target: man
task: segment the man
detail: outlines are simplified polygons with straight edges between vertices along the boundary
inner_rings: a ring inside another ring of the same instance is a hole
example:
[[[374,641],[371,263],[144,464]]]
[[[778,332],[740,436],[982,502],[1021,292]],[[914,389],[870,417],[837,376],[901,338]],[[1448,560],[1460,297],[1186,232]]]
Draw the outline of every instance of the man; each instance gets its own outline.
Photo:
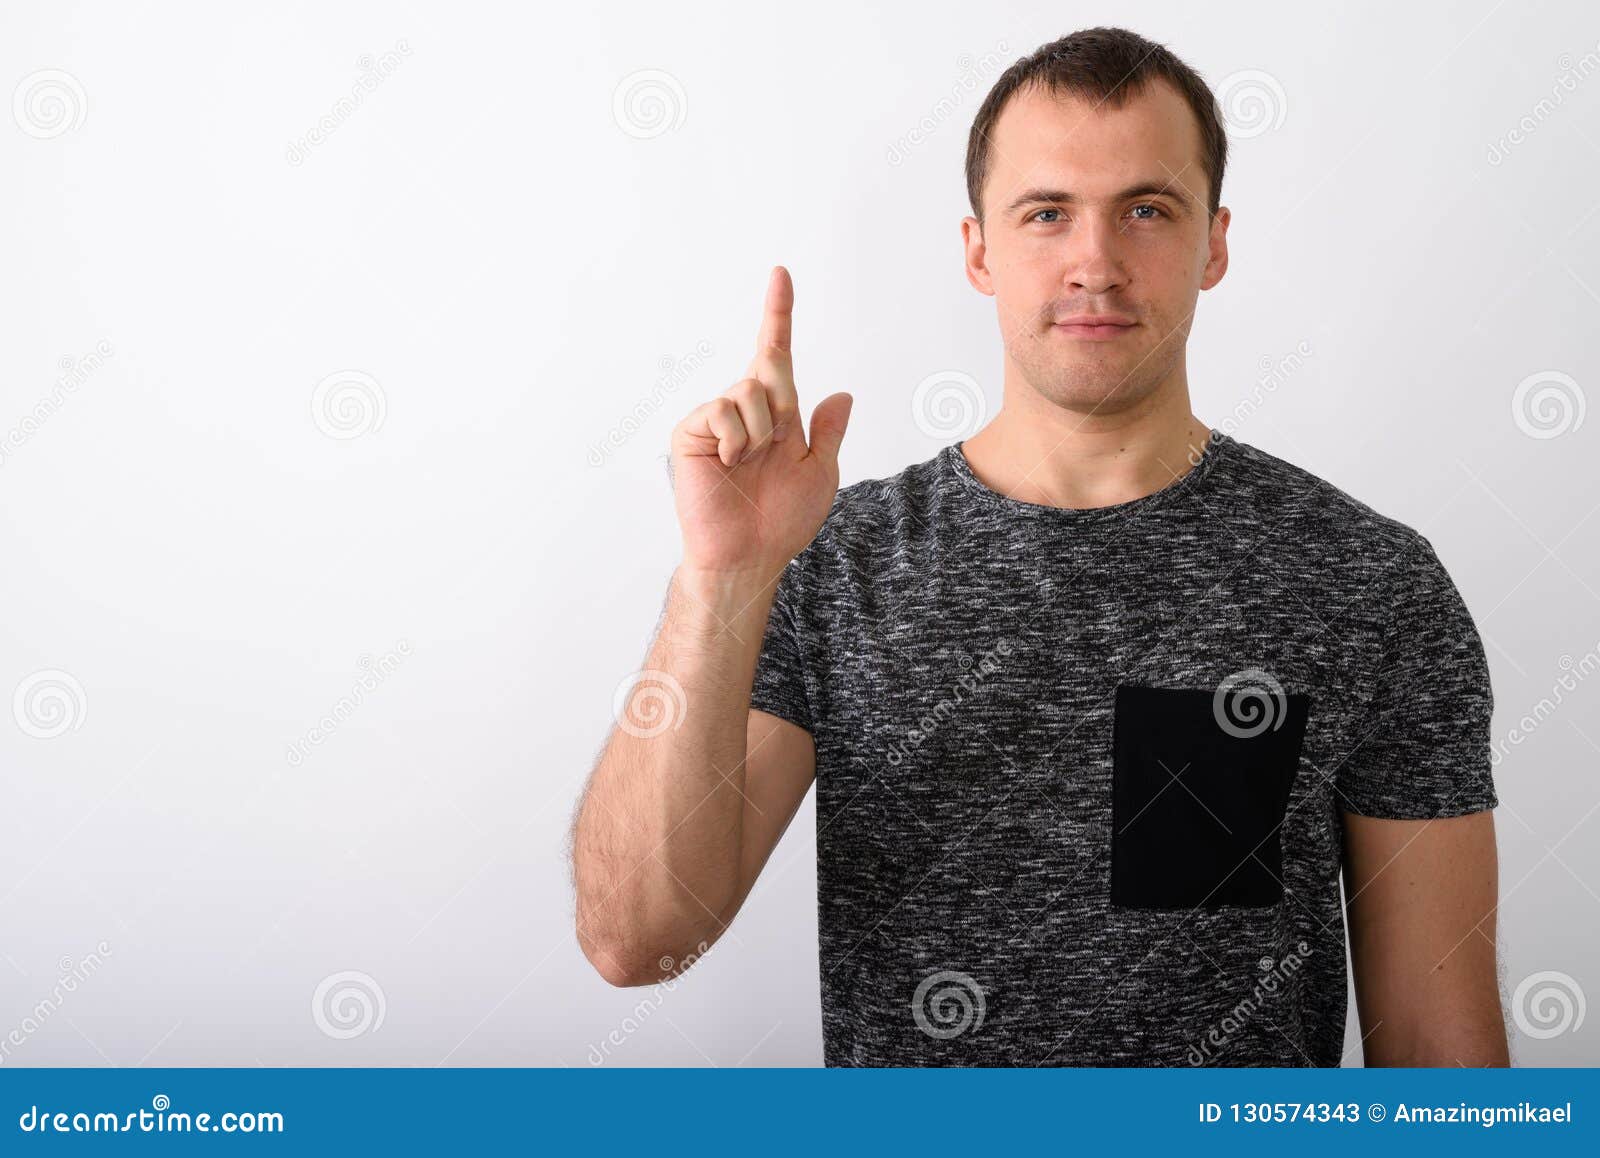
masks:
[[[981,432],[894,476],[836,489],[850,396],[824,398],[803,432],[790,355],[794,290],[786,269],[773,270],[755,357],[744,379],[673,430],[674,492],[685,547],[645,676],[682,687],[672,728],[619,727],[597,766],[573,830],[579,940],[591,962],[618,986],[658,982],[727,928],[815,778],[825,1062],[831,1065],[1339,1065],[1346,1050],[1346,916],[1367,1065],[1506,1065],[1495,950],[1496,862],[1488,739],[1492,696],[1482,642],[1429,540],[1299,468],[1206,426],[1190,410],[1184,352],[1197,297],[1226,273],[1225,136],[1205,82],[1165,49],[1118,28],[1066,36],[1010,67],[976,114],[966,165],[973,215],[962,222],[967,279],[996,302],[1005,349],[1003,409]]]

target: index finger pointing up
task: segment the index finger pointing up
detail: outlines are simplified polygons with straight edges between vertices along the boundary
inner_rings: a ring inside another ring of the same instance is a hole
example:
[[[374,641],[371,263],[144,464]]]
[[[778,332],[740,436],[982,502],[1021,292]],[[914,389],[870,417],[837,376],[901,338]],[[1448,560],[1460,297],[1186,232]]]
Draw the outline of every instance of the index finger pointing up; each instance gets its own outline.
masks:
[[[787,270],[784,266],[775,266],[769,278],[762,322],[757,347],[758,354],[775,347],[787,353],[790,349],[792,334],[792,314],[794,299],[793,283]]]
[[[791,279],[786,267],[775,266],[769,278],[762,317],[755,353],[746,376],[756,378],[769,388],[774,421],[793,420],[798,412],[798,404],[793,377],[791,346],[794,293]]]

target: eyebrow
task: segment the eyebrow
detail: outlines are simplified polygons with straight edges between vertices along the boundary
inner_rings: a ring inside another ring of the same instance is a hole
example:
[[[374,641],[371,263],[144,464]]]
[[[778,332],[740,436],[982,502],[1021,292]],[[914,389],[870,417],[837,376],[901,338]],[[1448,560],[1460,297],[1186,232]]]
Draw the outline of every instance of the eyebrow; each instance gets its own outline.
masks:
[[[1164,196],[1177,202],[1186,217],[1192,212],[1192,201],[1174,188],[1182,191],[1183,185],[1174,181],[1161,182],[1142,181],[1118,191],[1110,200],[1119,201],[1146,196]],[[1035,187],[1024,191],[1005,208],[1008,215],[1026,206],[1041,203],[1067,205],[1082,204],[1084,199],[1071,191],[1039,187]]]

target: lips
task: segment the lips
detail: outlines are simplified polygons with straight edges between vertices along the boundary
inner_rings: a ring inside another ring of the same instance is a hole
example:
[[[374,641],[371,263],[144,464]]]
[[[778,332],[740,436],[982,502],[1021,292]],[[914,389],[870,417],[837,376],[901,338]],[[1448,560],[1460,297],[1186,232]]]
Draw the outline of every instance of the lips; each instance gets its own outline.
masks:
[[[1136,324],[1135,320],[1124,315],[1112,314],[1097,315],[1085,314],[1079,314],[1057,320],[1055,324],[1065,326],[1096,326],[1111,325],[1129,327]]]
[[[1106,340],[1126,335],[1137,326],[1136,322],[1122,315],[1076,315],[1054,323],[1054,328],[1071,337],[1095,340]]]

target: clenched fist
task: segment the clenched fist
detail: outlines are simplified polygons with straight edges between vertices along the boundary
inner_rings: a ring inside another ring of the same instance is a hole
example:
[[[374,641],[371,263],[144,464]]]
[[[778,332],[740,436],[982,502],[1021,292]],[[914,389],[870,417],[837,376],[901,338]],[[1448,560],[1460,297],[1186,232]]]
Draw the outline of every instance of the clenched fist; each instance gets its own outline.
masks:
[[[834,393],[819,403],[812,415],[809,441],[802,427],[791,359],[793,287],[788,271],[780,265],[770,275],[756,350],[744,377],[721,396],[694,409],[672,432],[671,451],[676,507],[684,545],[683,567],[702,573],[749,574],[767,582],[812,541],[832,506],[839,480],[838,455],[853,400],[848,393]]]

